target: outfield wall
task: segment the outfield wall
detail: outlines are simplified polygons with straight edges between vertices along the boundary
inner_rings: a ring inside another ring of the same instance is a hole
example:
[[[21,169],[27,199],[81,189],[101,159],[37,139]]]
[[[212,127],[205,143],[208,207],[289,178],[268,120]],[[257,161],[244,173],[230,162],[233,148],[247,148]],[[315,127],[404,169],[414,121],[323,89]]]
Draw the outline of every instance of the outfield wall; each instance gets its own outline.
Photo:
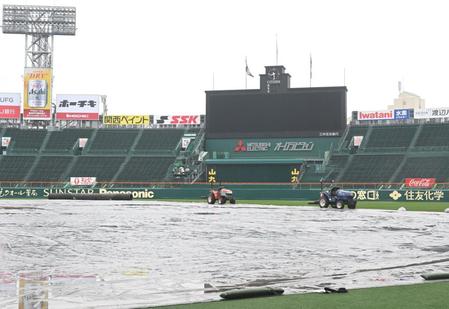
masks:
[[[46,188],[38,187],[34,188],[26,187],[0,187],[0,199],[46,199],[50,193],[84,193],[88,194],[101,193],[132,193],[134,199],[142,200],[163,199],[185,199],[196,200],[205,199],[209,191],[208,185],[190,185],[177,188],[154,188],[150,187],[132,188],[66,188]],[[226,187],[234,191],[235,198],[238,200],[300,200],[309,201],[319,199],[320,189],[309,189],[297,188],[290,186],[275,186],[271,187],[267,186],[247,185],[230,185]],[[449,190],[396,190],[356,189],[352,191],[356,194],[358,201],[396,201],[400,202],[407,201],[449,202]]]

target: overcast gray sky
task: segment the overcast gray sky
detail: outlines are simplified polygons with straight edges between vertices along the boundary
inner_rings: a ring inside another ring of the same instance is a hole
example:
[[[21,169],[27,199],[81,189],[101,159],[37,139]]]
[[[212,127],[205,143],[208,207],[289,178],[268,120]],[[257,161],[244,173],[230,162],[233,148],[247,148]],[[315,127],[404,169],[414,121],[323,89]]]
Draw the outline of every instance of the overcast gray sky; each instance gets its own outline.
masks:
[[[291,87],[309,87],[309,53],[313,60],[313,86],[343,86],[345,70],[348,90],[348,110],[383,110],[398,95],[398,81],[403,80],[403,89],[417,94],[426,99],[427,107],[449,107],[449,93],[446,89],[449,69],[449,21],[446,1],[388,1],[316,0],[312,1],[220,0],[119,1],[67,0],[1,1],[0,4],[22,4],[75,6],[77,10],[77,36],[55,37],[54,70],[54,94],[107,94],[110,114],[205,114],[205,90],[212,90],[214,74],[216,90],[245,89],[245,55],[254,78],[248,78],[248,88],[259,88],[258,74],[264,73],[264,65],[275,65],[276,43],[275,38],[278,34],[279,61],[292,76]],[[0,92],[22,92],[22,78],[24,67],[24,35],[0,34]]]

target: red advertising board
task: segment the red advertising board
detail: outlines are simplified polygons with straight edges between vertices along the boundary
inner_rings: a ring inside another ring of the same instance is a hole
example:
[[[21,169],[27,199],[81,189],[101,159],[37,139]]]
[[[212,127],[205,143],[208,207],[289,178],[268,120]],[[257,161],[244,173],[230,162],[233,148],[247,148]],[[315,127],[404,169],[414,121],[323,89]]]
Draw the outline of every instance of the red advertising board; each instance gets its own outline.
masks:
[[[436,178],[406,178],[405,180],[405,184],[407,187],[414,188],[431,188],[435,185],[436,181]]]
[[[20,106],[0,106],[0,119],[19,119],[20,117]]]
[[[70,184],[73,186],[91,186],[96,184],[96,177],[70,177]]]
[[[18,93],[0,93],[0,119],[20,119],[20,94]]]

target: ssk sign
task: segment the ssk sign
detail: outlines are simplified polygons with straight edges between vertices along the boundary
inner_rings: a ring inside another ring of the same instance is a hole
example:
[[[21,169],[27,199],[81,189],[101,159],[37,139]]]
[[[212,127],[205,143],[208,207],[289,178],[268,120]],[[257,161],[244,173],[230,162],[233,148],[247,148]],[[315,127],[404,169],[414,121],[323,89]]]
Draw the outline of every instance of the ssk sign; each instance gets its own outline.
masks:
[[[201,122],[201,116],[199,115],[156,115],[154,118],[154,124],[160,124],[158,125],[167,124],[171,124],[178,125],[176,124],[199,125]]]
[[[407,187],[414,188],[431,188],[435,185],[436,181],[436,179],[434,178],[406,178],[405,180],[405,184]]]

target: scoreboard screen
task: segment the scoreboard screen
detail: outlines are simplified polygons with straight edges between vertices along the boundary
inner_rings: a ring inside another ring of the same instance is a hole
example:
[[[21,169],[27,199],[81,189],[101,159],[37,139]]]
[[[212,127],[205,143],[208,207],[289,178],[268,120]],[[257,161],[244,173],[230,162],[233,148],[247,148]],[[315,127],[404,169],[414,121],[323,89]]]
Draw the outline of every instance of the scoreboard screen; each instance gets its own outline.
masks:
[[[303,137],[326,136],[339,136],[346,129],[346,87],[327,87],[325,88],[294,88],[284,93],[262,93],[258,91],[211,91],[206,93],[206,136],[210,138],[279,137]]]

